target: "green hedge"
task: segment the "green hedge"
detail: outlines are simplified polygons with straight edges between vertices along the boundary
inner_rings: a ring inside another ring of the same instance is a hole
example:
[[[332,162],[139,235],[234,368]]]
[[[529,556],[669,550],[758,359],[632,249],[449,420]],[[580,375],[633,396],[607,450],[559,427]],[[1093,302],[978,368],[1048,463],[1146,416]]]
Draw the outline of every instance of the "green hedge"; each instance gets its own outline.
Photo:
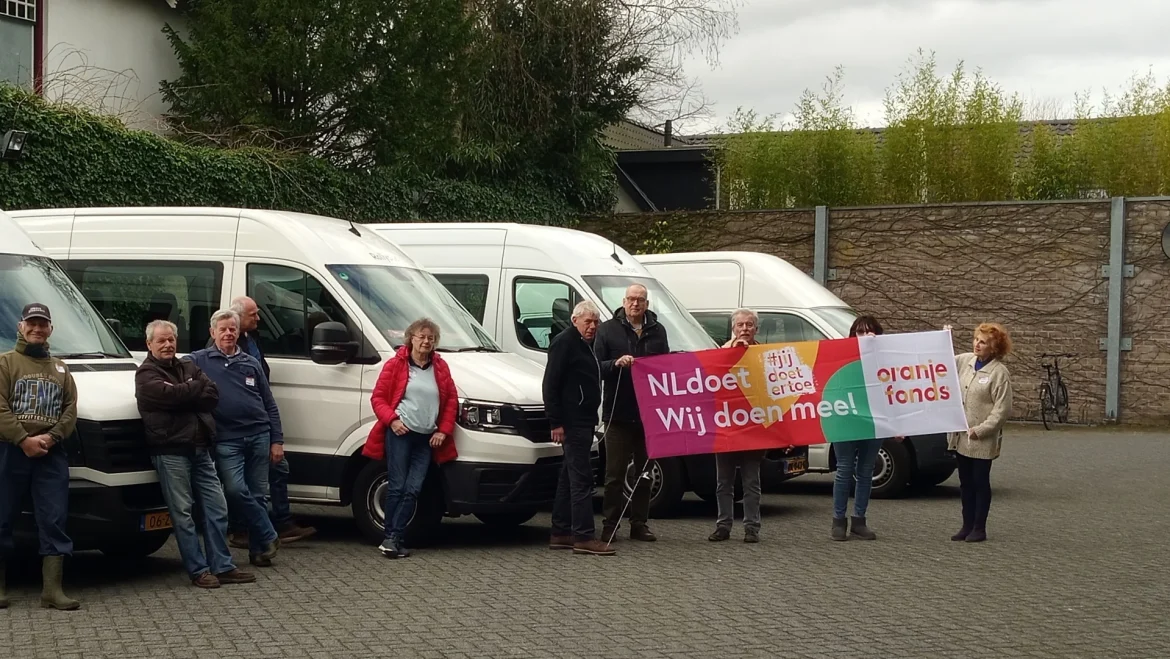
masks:
[[[148,132],[129,130],[113,119],[94,115],[81,110],[52,105],[19,88],[0,84],[0,132],[15,128],[29,132],[24,158],[16,163],[0,163],[0,208],[11,210],[37,208],[136,206],[220,206],[290,210],[338,217],[360,222],[428,220],[439,221],[515,221],[565,225],[576,212],[570,205],[538,186],[489,186],[461,181],[414,176],[407,179],[386,170],[346,171],[307,156],[293,156],[263,149],[223,150],[191,147]]]

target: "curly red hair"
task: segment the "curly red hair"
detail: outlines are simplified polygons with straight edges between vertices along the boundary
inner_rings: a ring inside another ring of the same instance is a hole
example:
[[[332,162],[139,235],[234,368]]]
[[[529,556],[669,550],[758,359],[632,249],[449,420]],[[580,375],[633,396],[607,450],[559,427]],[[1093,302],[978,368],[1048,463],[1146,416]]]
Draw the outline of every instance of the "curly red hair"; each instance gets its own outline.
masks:
[[[1011,352],[1012,348],[1012,342],[1009,333],[1005,327],[998,323],[983,323],[975,328],[975,335],[982,334],[986,337],[993,359],[1002,358]]]

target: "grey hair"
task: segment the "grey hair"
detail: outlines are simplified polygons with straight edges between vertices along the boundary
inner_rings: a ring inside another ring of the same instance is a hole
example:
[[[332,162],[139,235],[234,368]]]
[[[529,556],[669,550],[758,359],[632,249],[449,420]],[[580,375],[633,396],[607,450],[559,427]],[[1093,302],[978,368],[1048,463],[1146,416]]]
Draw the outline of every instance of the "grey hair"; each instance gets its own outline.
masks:
[[[245,308],[245,301],[252,301],[254,304],[254,300],[248,296],[238,296],[232,300],[229,307],[230,310],[235,312],[239,315],[243,315]]]
[[[597,306],[591,301],[585,300],[578,303],[574,308],[571,317],[574,319],[584,316],[591,316],[600,319],[600,312]]]
[[[240,317],[238,313],[231,309],[220,309],[213,314],[210,319],[210,328],[214,329],[220,321],[230,319],[234,321],[238,329],[240,325]]]
[[[759,327],[759,317],[758,313],[751,309],[747,308],[738,308],[732,313],[731,318],[732,323],[734,324],[736,318],[742,316],[747,316],[751,318],[755,326]]]
[[[153,342],[156,332],[163,329],[168,329],[177,337],[178,332],[175,324],[166,320],[159,319],[150,322],[145,329],[146,342]]]

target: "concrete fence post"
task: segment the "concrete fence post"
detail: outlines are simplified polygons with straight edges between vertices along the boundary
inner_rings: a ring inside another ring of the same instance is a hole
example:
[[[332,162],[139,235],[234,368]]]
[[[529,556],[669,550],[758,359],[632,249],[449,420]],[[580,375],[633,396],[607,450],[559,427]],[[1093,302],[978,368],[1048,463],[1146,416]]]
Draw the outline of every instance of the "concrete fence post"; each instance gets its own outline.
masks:
[[[821,205],[815,207],[814,236],[814,257],[813,278],[819,285],[826,286],[829,280],[828,255],[829,242],[828,211],[826,206]]]

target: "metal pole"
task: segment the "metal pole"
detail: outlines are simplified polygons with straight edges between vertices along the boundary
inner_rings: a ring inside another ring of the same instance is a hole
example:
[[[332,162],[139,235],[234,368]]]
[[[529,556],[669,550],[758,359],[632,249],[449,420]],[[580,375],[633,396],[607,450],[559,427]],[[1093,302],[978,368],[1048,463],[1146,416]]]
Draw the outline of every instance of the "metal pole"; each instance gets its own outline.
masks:
[[[1113,197],[1111,202],[1108,279],[1108,292],[1106,349],[1107,353],[1105,398],[1105,420],[1116,422],[1119,418],[1120,375],[1122,336],[1123,292],[1125,257],[1125,234],[1126,206],[1124,197]]]
[[[828,215],[826,206],[815,206],[814,241],[814,260],[813,277],[821,286],[826,286],[828,281]]]

